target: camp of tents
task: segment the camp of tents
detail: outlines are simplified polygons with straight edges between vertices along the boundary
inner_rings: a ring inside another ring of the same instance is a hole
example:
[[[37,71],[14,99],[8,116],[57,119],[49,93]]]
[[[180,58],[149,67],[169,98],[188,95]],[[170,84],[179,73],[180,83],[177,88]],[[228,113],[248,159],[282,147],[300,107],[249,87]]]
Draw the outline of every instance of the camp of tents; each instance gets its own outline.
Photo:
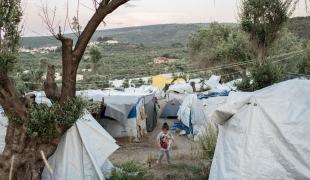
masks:
[[[238,179],[310,179],[310,138],[308,130],[310,123],[310,81],[297,79],[285,81],[254,92],[235,92],[234,81],[221,85],[219,76],[211,76],[210,80],[202,81],[197,79],[170,85],[166,91],[152,86],[143,86],[139,88],[126,88],[121,91],[113,89],[101,90],[91,90],[77,91],[76,95],[86,100],[101,103],[100,116],[96,120],[86,109],[83,115],[66,133],[62,138],[54,154],[47,161],[53,171],[52,174],[46,166],[42,175],[42,180],[73,179],[77,180],[90,179],[97,179],[102,180],[110,177],[114,165],[109,160],[110,155],[119,148],[114,138],[132,137],[134,142],[141,142],[144,135],[155,130],[158,120],[159,104],[158,100],[165,94],[165,98],[160,100],[165,102],[160,115],[161,119],[174,118],[173,130],[184,130],[182,135],[192,135],[195,142],[207,133],[209,127],[214,128],[218,134],[217,142],[214,157],[212,163],[209,179],[213,180]],[[8,120],[0,106],[0,148],[2,152],[5,144],[4,139]],[[30,92],[36,96],[35,102],[39,104],[43,103],[51,106],[51,101],[46,97],[44,92]],[[193,92],[200,87],[201,92]]]
[[[133,137],[135,142],[139,142],[145,133],[152,131],[156,127],[157,121],[157,101],[155,97],[157,91],[152,91],[152,89],[148,89],[141,91],[141,89],[135,89],[135,91],[131,90],[122,91],[112,90],[94,90],[78,91],[77,95],[87,100],[101,102],[103,106],[101,113],[100,111],[101,117],[99,121],[102,126],[114,137],[118,138],[125,137]]]
[[[178,124],[174,127],[185,129],[187,133],[194,135],[194,140],[198,140],[201,135],[206,132],[209,125],[219,132],[214,158],[212,164],[210,175],[210,180],[227,179],[310,179],[310,137],[308,131],[310,123],[310,81],[297,79],[285,81],[271,86],[255,92],[235,92],[232,83],[224,84],[211,83],[212,76],[207,85],[210,90],[200,93],[192,93],[184,91],[179,91],[183,96],[183,98],[178,98],[170,99],[166,105],[167,109],[178,108],[177,116],[182,125]],[[175,110],[170,110],[170,116],[174,116]],[[164,112],[162,117],[167,117],[168,112]],[[173,107],[175,105],[180,107]]]

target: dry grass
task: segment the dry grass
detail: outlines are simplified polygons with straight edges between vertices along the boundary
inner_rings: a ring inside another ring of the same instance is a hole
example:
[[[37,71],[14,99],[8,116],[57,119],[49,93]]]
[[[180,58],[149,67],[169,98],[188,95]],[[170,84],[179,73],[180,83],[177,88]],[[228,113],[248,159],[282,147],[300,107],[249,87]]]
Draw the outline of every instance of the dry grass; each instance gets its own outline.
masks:
[[[215,128],[210,125],[209,124],[206,128],[206,133],[202,136],[200,137],[199,141],[201,152],[201,154],[202,158],[212,160],[212,159],[214,155],[215,150],[217,141],[217,135],[218,137],[217,131]]]

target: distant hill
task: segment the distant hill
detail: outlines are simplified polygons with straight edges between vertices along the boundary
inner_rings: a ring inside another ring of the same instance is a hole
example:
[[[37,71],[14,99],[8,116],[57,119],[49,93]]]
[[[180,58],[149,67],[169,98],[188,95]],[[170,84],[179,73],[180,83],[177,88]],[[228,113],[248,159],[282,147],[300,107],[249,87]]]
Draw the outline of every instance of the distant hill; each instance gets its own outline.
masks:
[[[155,25],[135,27],[121,28],[105,30],[99,30],[93,35],[92,40],[96,40],[99,37],[111,37],[115,40],[125,43],[143,44],[147,46],[156,45],[161,46],[170,45],[173,43],[180,43],[185,44],[188,39],[188,36],[192,33],[203,27],[207,27],[207,24],[165,24],[163,25]],[[60,43],[52,37],[43,36],[41,37],[23,37],[21,43],[22,46],[27,48],[31,47],[32,48],[44,47],[55,46],[60,46]],[[75,41],[77,37],[73,34],[68,34],[65,36],[73,38]]]
[[[96,40],[100,37],[111,37],[115,40],[120,42],[127,43],[142,44],[146,46],[169,46],[173,43],[180,43],[185,44],[187,41],[190,34],[194,32],[203,27],[207,27],[207,24],[200,23],[196,24],[169,24],[155,25],[135,27],[121,28],[105,30],[100,30],[96,31],[91,40]],[[292,18],[287,22],[286,27],[293,33],[298,37],[303,39],[310,40],[310,16],[306,17],[298,17]],[[55,46],[60,46],[60,43],[52,37],[43,36],[41,37],[23,37],[21,43],[22,46],[27,48],[31,47],[32,48],[44,47]],[[75,41],[77,37],[73,34],[68,34],[65,36],[73,38]]]
[[[310,16],[306,16],[308,17],[298,17],[292,18],[288,21],[287,26],[290,32],[294,33],[297,37],[302,38],[308,40],[310,40]]]

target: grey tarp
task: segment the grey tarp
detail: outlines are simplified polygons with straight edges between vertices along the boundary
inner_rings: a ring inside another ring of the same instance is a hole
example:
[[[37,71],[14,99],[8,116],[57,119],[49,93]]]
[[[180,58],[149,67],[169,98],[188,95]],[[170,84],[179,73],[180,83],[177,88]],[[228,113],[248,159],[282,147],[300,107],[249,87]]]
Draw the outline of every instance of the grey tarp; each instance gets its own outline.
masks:
[[[163,109],[162,113],[160,117],[163,118],[172,118],[177,117],[177,114],[181,105],[181,104],[178,100],[174,99],[169,101],[168,101],[164,108]]]
[[[104,102],[106,105],[105,116],[112,118],[120,122],[120,123],[124,123],[127,122],[128,116],[128,115],[135,105],[138,103],[139,99],[138,97],[134,96],[104,96]]]
[[[145,96],[145,106],[144,104],[146,114],[147,116],[146,123],[147,131],[150,132],[154,130],[157,124],[157,113],[156,102],[155,95],[154,94],[150,94],[152,95]]]

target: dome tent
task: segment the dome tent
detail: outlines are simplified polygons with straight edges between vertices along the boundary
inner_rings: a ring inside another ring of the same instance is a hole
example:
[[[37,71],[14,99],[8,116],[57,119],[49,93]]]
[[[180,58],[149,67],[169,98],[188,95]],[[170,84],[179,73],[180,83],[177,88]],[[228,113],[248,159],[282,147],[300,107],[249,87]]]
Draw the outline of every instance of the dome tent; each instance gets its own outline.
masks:
[[[210,174],[210,180],[224,179],[238,179],[242,180],[251,179],[310,179],[310,136],[309,132],[310,120],[310,81],[306,80],[289,80],[263,89],[252,93],[232,93],[228,98],[226,104],[218,108],[213,116],[219,125],[219,133],[217,143]]]
[[[178,99],[173,99],[169,101],[168,101],[164,108],[163,109],[163,110],[160,117],[163,118],[176,118],[180,107],[181,105],[181,104]]]
[[[84,115],[70,128],[62,138],[55,152],[48,160],[48,162],[53,171],[52,175],[45,166],[42,176],[42,180],[50,180],[67,179],[82,180],[86,179],[103,180],[109,177],[113,167],[108,158],[113,152],[119,148],[110,134],[106,132],[94,118],[86,111]]]

